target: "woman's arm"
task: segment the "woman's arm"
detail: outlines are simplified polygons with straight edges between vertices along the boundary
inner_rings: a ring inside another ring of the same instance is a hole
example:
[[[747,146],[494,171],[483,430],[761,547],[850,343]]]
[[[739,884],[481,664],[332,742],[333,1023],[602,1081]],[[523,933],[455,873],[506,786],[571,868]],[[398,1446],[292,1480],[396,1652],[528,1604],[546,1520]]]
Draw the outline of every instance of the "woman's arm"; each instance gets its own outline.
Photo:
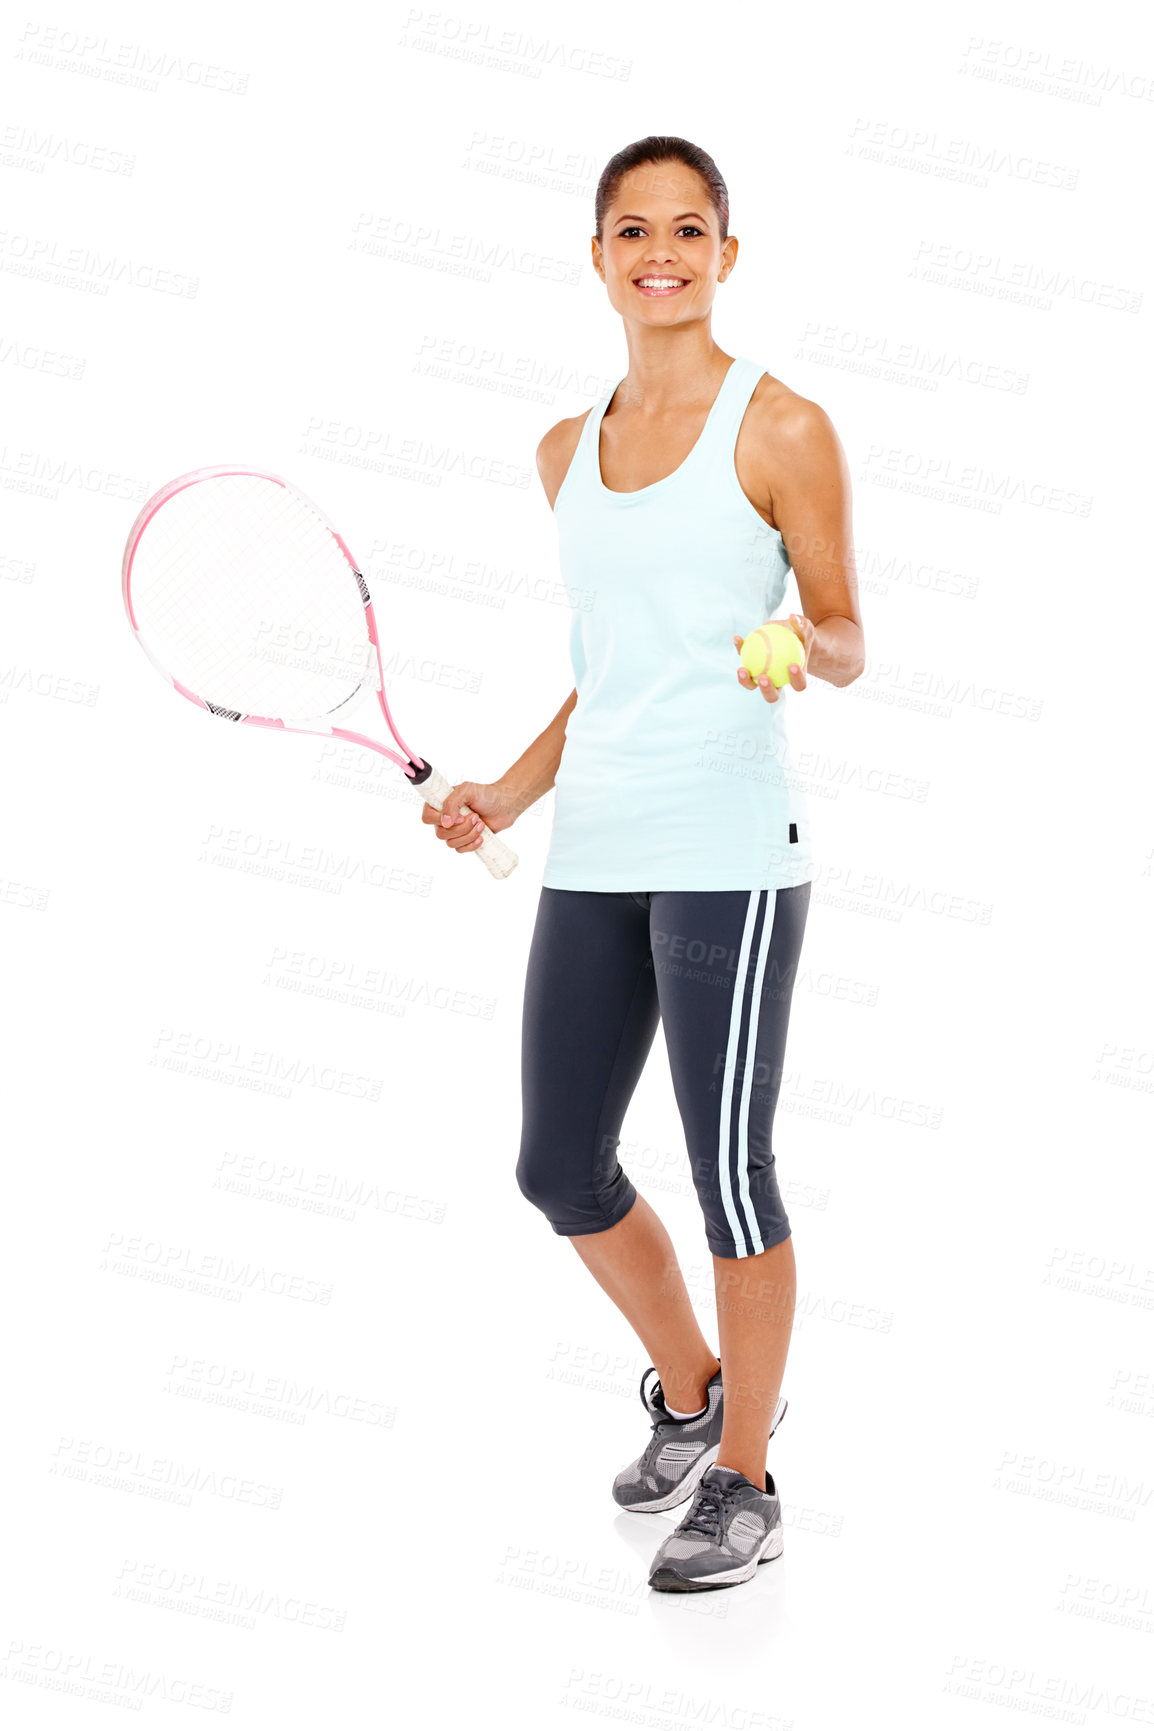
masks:
[[[494,833],[509,827],[529,807],[553,787],[565,744],[567,721],[579,697],[575,688],[547,727],[497,781],[488,785],[462,781],[445,799],[440,813],[426,803],[422,812],[423,821],[434,826],[434,833],[455,851],[471,851],[480,846],[483,837],[478,817],[460,818],[459,809],[462,804],[483,819]],[[577,444],[588,410],[581,415],[560,421],[543,436],[536,453],[538,472],[549,504],[552,508]]]
[[[789,681],[796,689],[804,689],[807,674],[842,687],[859,677],[865,667],[865,650],[852,537],[850,475],[844,450],[828,415],[818,404],[784,390],[769,400],[755,430],[757,441],[751,456],[759,484],[756,503],[769,511],[783,538],[797,582],[804,618],[799,621],[806,651],[805,669]],[[737,675],[745,686],[755,685],[744,666]],[[777,699],[773,685],[763,689],[770,702]]]
[[[551,722],[501,778],[498,783],[520,814],[553,787],[565,744],[567,721],[577,702],[577,692],[575,688]]]
[[[456,784],[444,801],[440,812],[426,803],[422,810],[422,820],[433,826],[435,835],[456,851],[471,851],[482,842],[481,818],[495,834],[510,827],[526,809],[553,787],[564,747],[566,723],[576,703],[578,693],[574,689],[552,721],[502,777],[489,785],[467,781]],[[462,818],[459,810],[464,804],[473,815]]]
[[[817,404],[801,398],[786,418],[783,461],[774,500],[775,516],[793,566],[804,614],[815,627],[808,649],[806,671],[838,687],[850,684],[865,668],[865,650],[852,539],[850,474],[844,450],[828,415]]]
[[[497,783],[515,804],[519,814],[553,787],[565,742],[567,720],[576,704],[578,694],[574,688],[555,718]],[[575,451],[588,411],[556,423],[540,440],[536,454],[537,469],[549,506],[553,506]]]

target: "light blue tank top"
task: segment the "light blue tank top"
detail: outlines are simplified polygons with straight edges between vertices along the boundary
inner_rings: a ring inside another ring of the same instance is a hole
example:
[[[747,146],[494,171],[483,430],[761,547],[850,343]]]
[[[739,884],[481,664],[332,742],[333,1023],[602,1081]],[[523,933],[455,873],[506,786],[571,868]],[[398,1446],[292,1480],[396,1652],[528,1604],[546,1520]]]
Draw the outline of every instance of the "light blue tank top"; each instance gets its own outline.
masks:
[[[573,610],[569,643],[577,694],[556,779],[554,818],[543,878],[544,887],[608,891],[755,889],[794,886],[814,877],[807,807],[789,754],[785,718],[799,695],[786,686],[775,705],[738,684],[734,633],[744,636],[779,612],[791,561],[781,536],[764,521],[742,491],[733,461],[738,430],[763,366],[739,356],[730,365],[697,443],[675,472],[639,490],[621,494],[604,487],[599,460],[600,425],[616,385],[592,407],[554,505],[561,575]]]

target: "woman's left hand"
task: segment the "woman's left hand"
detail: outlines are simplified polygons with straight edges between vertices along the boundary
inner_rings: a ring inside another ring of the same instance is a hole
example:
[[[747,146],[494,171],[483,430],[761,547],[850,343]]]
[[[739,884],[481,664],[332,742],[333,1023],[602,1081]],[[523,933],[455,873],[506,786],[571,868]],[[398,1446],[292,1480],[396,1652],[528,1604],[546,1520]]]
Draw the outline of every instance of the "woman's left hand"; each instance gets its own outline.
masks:
[[[788,626],[802,642],[807,665],[815,632],[815,625],[803,615],[791,613],[787,620],[774,621]],[[738,680],[747,689],[760,689],[762,697],[769,702],[777,702],[780,691],[764,673],[755,681],[743,663],[738,670]],[[789,670],[789,685],[796,690],[805,690],[807,682],[805,667],[791,662]],[[735,634],[733,639],[739,655],[744,640],[741,636]]]

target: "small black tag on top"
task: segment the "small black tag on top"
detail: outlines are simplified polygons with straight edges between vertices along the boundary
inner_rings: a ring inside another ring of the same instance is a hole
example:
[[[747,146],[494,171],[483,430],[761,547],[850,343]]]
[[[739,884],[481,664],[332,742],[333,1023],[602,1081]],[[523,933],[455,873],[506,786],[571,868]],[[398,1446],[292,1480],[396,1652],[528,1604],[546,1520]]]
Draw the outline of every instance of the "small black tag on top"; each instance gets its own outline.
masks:
[[[797,843],[798,839],[797,824],[792,821],[789,825],[789,839],[790,843]]]

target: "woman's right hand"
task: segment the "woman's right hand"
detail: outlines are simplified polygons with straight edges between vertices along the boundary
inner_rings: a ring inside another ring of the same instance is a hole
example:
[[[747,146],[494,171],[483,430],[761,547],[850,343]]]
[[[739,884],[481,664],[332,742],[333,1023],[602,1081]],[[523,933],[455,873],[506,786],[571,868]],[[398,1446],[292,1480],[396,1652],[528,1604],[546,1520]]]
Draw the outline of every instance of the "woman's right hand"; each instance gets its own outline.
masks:
[[[523,808],[503,783],[483,784],[467,781],[455,785],[445,799],[441,812],[426,802],[422,809],[422,821],[433,826],[436,837],[445,842],[455,851],[474,851],[484,839],[481,819],[494,834],[510,827]],[[471,815],[460,817],[461,805],[467,806]]]

